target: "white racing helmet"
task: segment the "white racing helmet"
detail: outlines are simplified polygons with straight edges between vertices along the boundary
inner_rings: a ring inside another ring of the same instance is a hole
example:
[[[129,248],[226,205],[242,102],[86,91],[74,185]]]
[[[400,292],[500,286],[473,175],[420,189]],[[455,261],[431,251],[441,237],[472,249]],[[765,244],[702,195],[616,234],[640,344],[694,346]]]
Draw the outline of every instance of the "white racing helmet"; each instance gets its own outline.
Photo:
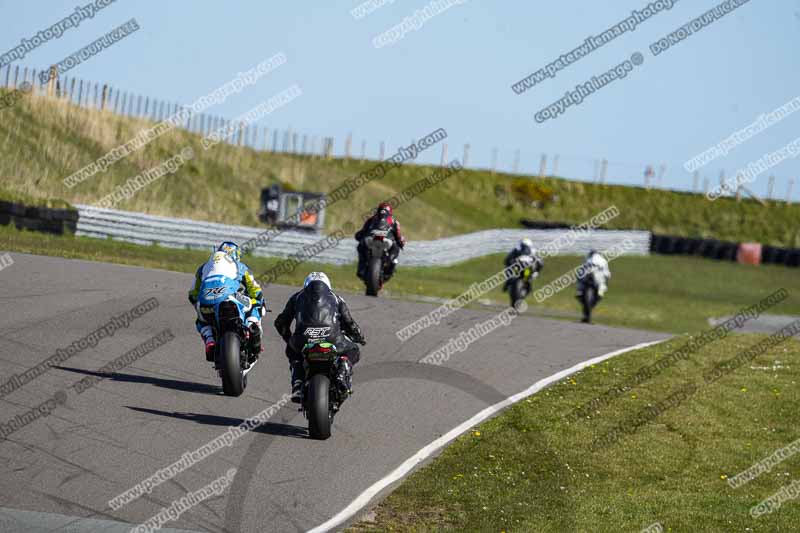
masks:
[[[535,257],[537,250],[534,248],[532,240],[529,238],[523,238],[520,242],[518,246],[520,251],[527,252],[525,253]]]
[[[332,286],[328,277],[324,272],[310,272],[306,277],[304,281],[304,288],[308,286],[312,281],[322,281],[328,288],[332,290]]]

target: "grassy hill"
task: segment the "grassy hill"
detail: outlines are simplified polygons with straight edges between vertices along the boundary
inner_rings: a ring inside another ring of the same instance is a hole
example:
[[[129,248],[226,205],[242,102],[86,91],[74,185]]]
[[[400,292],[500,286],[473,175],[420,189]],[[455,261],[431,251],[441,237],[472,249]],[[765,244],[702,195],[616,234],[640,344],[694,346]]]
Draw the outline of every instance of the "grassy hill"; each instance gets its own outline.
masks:
[[[289,188],[327,192],[375,163],[320,159],[307,156],[264,152],[221,144],[204,152],[197,134],[174,130],[71,190],[62,185],[62,179],[133,137],[142,128],[152,126],[152,122],[77,107],[63,102],[28,96],[14,106],[3,110],[0,122],[0,177],[3,187],[11,192],[43,199],[58,198],[74,203],[94,203],[139,173],[162,163],[189,144],[197,156],[174,174],[159,179],[116,207],[121,209],[236,224],[256,225],[260,188],[278,182]],[[399,217],[411,239],[426,239],[497,227],[519,227],[520,218],[580,223],[614,203],[621,212],[607,227],[647,229],[657,232],[696,237],[713,237],[729,240],[752,240],[777,245],[800,247],[800,205],[771,204],[765,207],[755,202],[724,199],[711,203],[701,195],[575,182],[552,177],[541,179],[465,170],[397,209]],[[432,166],[405,165],[355,191],[349,199],[330,206],[326,217],[329,231],[340,227],[346,222],[357,222],[359,214],[434,171]]]

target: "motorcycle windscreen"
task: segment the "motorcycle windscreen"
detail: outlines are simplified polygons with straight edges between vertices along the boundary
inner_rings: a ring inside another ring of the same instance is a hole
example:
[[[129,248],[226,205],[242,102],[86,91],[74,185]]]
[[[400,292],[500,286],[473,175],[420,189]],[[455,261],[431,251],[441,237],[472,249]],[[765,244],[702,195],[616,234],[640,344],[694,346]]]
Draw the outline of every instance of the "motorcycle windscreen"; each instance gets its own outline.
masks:
[[[202,277],[204,280],[209,277],[222,276],[232,279],[238,279],[238,266],[232,258],[224,252],[215,252],[209,261],[204,266],[202,273]]]

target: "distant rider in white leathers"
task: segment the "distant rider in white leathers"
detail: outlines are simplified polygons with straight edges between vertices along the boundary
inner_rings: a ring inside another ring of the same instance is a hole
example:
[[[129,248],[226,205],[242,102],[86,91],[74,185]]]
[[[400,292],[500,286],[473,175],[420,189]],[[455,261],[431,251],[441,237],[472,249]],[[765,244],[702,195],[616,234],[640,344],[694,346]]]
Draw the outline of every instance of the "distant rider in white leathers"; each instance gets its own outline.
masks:
[[[611,276],[607,259],[601,254],[595,250],[590,250],[586,257],[581,269],[581,275],[577,281],[577,286],[576,297],[579,301],[583,301],[583,292],[587,281],[592,276],[597,285],[597,302],[607,293],[608,283]],[[590,317],[584,312],[583,322],[590,322]]]

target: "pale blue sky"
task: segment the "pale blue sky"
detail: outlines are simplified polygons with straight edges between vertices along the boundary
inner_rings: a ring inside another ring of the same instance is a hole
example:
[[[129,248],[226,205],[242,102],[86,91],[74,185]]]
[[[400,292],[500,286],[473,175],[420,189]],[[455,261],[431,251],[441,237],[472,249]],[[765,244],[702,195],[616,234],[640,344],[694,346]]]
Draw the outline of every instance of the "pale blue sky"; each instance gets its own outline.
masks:
[[[515,149],[522,149],[521,166],[528,170],[538,169],[540,153],[560,154],[560,173],[572,178],[592,180],[594,158],[609,159],[609,182],[641,184],[645,164],[668,165],[664,186],[688,188],[693,180],[681,163],[800,94],[800,3],[796,0],[753,0],[655,58],[647,46],[716,5],[719,1],[681,0],[670,10],[661,13],[520,96],[509,87],[525,76],[648,4],[643,0],[538,2],[469,0],[438,15],[391,46],[375,49],[371,40],[429,3],[425,0],[396,0],[358,21],[349,13],[361,0],[318,2],[263,2],[190,0],[120,0],[81,25],[30,53],[18,64],[38,68],[54,63],[134,16],[142,29],[77,67],[71,74],[146,95],[187,104],[276,53],[284,51],[289,62],[259,82],[209,112],[232,118],[296,82],[304,91],[301,97],[262,120],[260,125],[336,137],[339,144],[352,130],[356,152],[365,138],[370,156],[376,156],[378,141],[385,140],[391,149],[442,126],[448,131],[450,155],[460,157],[464,142],[471,143],[470,165],[489,166],[493,146],[499,149],[499,168],[511,170]],[[87,1],[0,1],[1,53],[62,18]],[[729,174],[800,136],[799,112],[704,168],[702,174],[716,181],[721,168]],[[638,50],[646,61],[625,79],[614,82],[556,119],[538,125],[533,114],[564,95],[565,91],[614,66]],[[800,160],[789,160],[775,168],[777,196],[785,197],[788,177],[800,177]],[[423,162],[439,162],[439,147],[423,155]],[[758,194],[766,191],[766,175],[752,185]],[[800,199],[800,179],[792,198]]]

